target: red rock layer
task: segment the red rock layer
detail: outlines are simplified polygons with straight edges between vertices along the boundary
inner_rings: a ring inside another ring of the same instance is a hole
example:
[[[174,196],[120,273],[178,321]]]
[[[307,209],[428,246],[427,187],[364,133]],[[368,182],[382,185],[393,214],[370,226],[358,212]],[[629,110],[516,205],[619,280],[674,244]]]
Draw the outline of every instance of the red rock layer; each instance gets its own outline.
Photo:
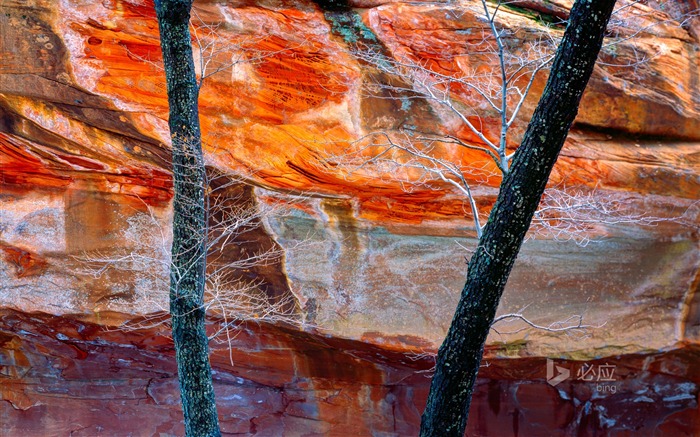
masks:
[[[408,351],[403,340],[399,349],[385,348],[279,326],[251,323],[239,326],[230,351],[222,345],[214,346],[213,356],[215,385],[223,435],[235,435],[416,435],[421,409],[427,395],[432,358],[420,355],[420,346]],[[2,417],[1,432],[5,435],[149,435],[183,433],[172,344],[165,326],[126,331],[72,318],[20,313],[4,310],[0,319]],[[557,361],[556,365],[570,369],[571,377],[554,388],[545,381],[547,363],[541,358],[493,359],[487,351],[486,366],[481,369],[472,408],[468,434],[478,436],[661,435],[694,435],[700,425],[698,402],[700,375],[695,364],[700,357],[698,347],[680,345],[677,349],[646,355],[623,355],[589,362]],[[590,374],[576,376],[586,365],[613,369],[607,381],[588,381]]]

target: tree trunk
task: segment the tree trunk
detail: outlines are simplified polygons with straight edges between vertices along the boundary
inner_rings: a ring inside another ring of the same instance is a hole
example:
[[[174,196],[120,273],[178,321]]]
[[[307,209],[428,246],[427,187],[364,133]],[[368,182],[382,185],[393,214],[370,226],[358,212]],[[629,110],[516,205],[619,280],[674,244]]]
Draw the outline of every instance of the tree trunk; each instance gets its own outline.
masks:
[[[594,67],[615,0],[577,0],[572,9],[564,38],[557,52],[545,89],[520,146],[514,156],[511,169],[502,182],[499,194],[476,251],[469,262],[467,279],[449,331],[438,353],[435,371],[421,425],[421,436],[460,437],[464,435],[474,385],[483,354],[484,345],[508,277],[554,165],[578,110],[580,100]]]
[[[204,201],[205,175],[198,110],[198,89],[193,60],[189,27],[191,0],[157,0],[155,4],[161,39],[161,46],[166,76],[169,107],[169,123],[172,145],[174,196],[172,259],[170,270],[170,309],[186,434],[193,437],[220,436],[209,358],[208,339],[205,329],[205,313],[203,302],[206,262],[206,213]]]

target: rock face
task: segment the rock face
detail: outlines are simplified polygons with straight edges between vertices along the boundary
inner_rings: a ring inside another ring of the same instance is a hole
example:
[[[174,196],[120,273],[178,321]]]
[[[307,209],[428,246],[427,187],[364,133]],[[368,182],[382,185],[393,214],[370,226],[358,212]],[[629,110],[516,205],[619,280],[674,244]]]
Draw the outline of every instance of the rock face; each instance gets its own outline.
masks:
[[[213,345],[212,359],[222,432],[231,435],[415,435],[430,384],[426,375],[433,363],[431,357],[407,353],[406,347],[381,347],[331,336],[305,333],[289,327],[253,323],[241,325],[239,335],[230,343]],[[163,325],[130,331],[104,329],[104,325],[84,321],[79,318],[20,313],[6,310],[2,316],[3,376],[2,397],[2,434],[57,435],[182,435],[184,431],[178,408],[179,397],[172,344]],[[556,365],[565,366],[574,374],[583,369],[611,368],[607,383],[571,379],[552,387],[541,378],[547,362],[542,358],[490,358],[480,374],[469,423],[468,435],[623,435],[631,433],[645,435],[694,435],[700,425],[697,407],[697,345],[667,352],[610,356],[603,359],[583,363],[556,361]]]
[[[192,22],[202,83],[200,108],[208,168],[217,182],[215,220],[231,210],[250,219],[211,260],[226,265],[222,278],[248,287],[245,300],[215,300],[236,306],[238,318],[263,320],[238,324],[231,341],[213,346],[223,432],[266,435],[415,435],[428,387],[431,359],[446,330],[465,276],[464,251],[475,244],[473,218],[456,190],[408,170],[392,171],[369,164],[359,167],[348,159],[368,144],[362,138],[420,132],[451,135],[476,145],[485,143],[444,106],[419,94],[420,77],[381,67],[383,62],[415,64],[435,77],[466,78],[486,89],[497,60],[491,55],[493,42],[480,2],[433,4],[363,0],[350,3],[260,0],[249,2],[198,2]],[[182,433],[171,344],[161,320],[167,301],[163,261],[167,260],[169,203],[172,194],[166,96],[155,17],[150,1],[112,1],[93,3],[4,1],[0,18],[0,184],[0,347],[2,434],[177,435]],[[501,304],[500,314],[520,313],[536,324],[556,328],[580,320],[591,329],[565,333],[531,329],[517,320],[494,327],[470,422],[470,435],[693,435],[699,433],[700,327],[698,216],[700,209],[700,111],[698,2],[669,1],[621,7],[552,179],[552,186],[598,207],[617,210],[614,218],[576,227],[576,240],[558,241],[556,233],[537,233],[524,246]],[[532,60],[563,30],[556,20],[567,16],[571,1],[519,1],[499,12],[497,26],[506,29],[513,59]],[[472,167],[468,175],[483,211],[493,202],[499,181],[494,166],[474,151],[441,144],[437,156]],[[469,87],[449,82],[454,104],[493,141],[499,135],[498,114]],[[507,139],[515,148],[546,80],[546,72],[539,72]],[[547,356],[572,374],[555,388],[546,382]],[[613,381],[588,381],[584,371],[615,367]],[[264,263],[230,266],[233,260],[270,253]],[[213,307],[214,319],[231,316]]]

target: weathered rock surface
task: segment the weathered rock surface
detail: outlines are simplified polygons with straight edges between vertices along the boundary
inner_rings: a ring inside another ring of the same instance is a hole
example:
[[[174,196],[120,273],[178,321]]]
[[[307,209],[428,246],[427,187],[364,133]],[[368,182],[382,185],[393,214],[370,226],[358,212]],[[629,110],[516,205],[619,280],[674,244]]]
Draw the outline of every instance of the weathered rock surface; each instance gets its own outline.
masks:
[[[241,325],[240,333],[231,343],[231,350],[215,343],[213,350],[215,381],[223,434],[230,435],[300,436],[305,435],[415,435],[430,381],[425,372],[432,366],[431,358],[400,350],[262,323]],[[60,317],[4,311],[0,317],[0,339],[2,346],[2,421],[0,432],[15,436],[20,430],[27,435],[183,435],[178,406],[179,398],[172,346],[164,326],[128,331],[114,330],[70,316]],[[572,378],[553,387],[544,382],[546,364],[543,358],[504,359],[494,358],[495,351],[488,352],[474,399],[468,435],[482,436],[529,435],[693,435],[700,425],[697,400],[699,376],[695,362],[698,352],[696,346],[668,352],[612,356],[585,363],[557,360],[555,364],[571,369]],[[574,379],[575,374],[586,365],[612,369],[602,382]]]
[[[270,304],[285,302],[282,319],[314,333],[271,324],[247,325],[234,341],[232,365],[223,346],[216,346],[215,359],[224,432],[269,435],[414,435],[429,381],[421,371],[431,368],[430,358],[409,359],[438,348],[464,280],[464,249],[474,245],[473,226],[460,198],[445,185],[408,187],[369,167],[352,172],[333,163],[363,135],[413,126],[426,129],[438,126],[468,141],[476,139],[448,113],[423,99],[383,99],[381,88],[394,80],[351,53],[358,46],[378,47],[393,60],[421,60],[432,72],[462,76],[491,69],[487,25],[478,16],[478,3],[423,4],[387,1],[355,1],[350,12],[306,1],[260,1],[254,2],[198,2],[193,24],[207,64],[200,100],[207,163],[213,169],[245,176],[230,189],[247,211],[284,201],[287,212],[256,222],[227,251],[228,258],[270,247],[284,249],[284,258],[234,274],[253,281]],[[162,328],[131,331],[118,327],[122,321],[162,312],[167,299],[158,262],[95,274],[105,259],[146,251],[157,261],[165,257],[171,188],[166,99],[155,18],[151,2],[117,0],[95,3],[4,1],[0,18],[0,281],[3,433],[63,435],[181,434],[171,347]],[[584,228],[586,238],[597,240],[583,248],[542,234],[525,244],[501,305],[501,314],[519,312],[545,327],[579,314],[592,327],[586,336],[526,330],[518,323],[501,325],[489,341],[491,367],[484,367],[470,426],[473,435],[626,435],[693,435],[700,431],[698,406],[700,323],[698,218],[700,191],[700,108],[697,1],[623,7],[610,31],[622,41],[605,48],[553,177],[553,184],[611,199],[626,214],[664,219],[649,228],[632,224],[600,224]],[[554,38],[562,31],[556,25],[546,32],[541,23],[567,17],[571,1],[522,1],[502,11],[498,24],[515,32],[515,53],[525,58],[548,31]],[[567,358],[571,369],[612,362],[619,371],[615,392],[596,392],[597,384],[571,379],[554,388],[545,382],[545,357]],[[480,162],[474,177],[484,208],[492,202],[499,181],[474,153],[444,148],[444,155],[463,163]],[[496,116],[464,88],[452,90],[463,106],[476,108],[487,135],[497,135]],[[540,74],[509,139],[514,147],[547,77]]]

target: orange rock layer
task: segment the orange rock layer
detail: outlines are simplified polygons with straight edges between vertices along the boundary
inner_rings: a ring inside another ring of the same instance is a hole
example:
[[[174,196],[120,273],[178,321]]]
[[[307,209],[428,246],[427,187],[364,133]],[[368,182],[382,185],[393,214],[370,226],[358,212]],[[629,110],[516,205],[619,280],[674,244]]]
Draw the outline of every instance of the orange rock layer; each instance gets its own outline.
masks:
[[[363,135],[378,130],[391,130],[408,122],[424,126],[442,124],[466,141],[479,140],[469,131],[433,108],[401,110],[367,93],[373,82],[372,68],[355,58],[342,34],[334,32],[318,6],[268,5],[224,6],[206,3],[196,6],[193,25],[198,65],[205,75],[200,101],[204,143],[211,165],[244,172],[269,187],[354,196],[372,212],[377,199],[393,199],[404,204],[402,187],[387,179],[371,179],[370,174],[329,166],[329,158],[341,154]],[[3,54],[3,111],[11,121],[3,134],[3,181],[11,184],[34,183],[40,186],[65,187],[84,179],[95,179],[95,189],[161,199],[168,194],[149,191],[167,187],[168,154],[167,107],[156,24],[151,5],[120,1],[62,9],[34,9],[8,5]],[[578,120],[581,130],[571,135],[553,183],[631,189],[639,193],[667,193],[666,187],[647,182],[637,185],[639,170],[667,173],[658,183],[671,179],[688,179],[686,184],[669,183],[676,189],[671,195],[695,199],[699,164],[692,143],[664,143],[663,156],[655,159],[655,142],[629,137],[635,135],[700,140],[699,110],[691,75],[668,73],[697,70],[696,42],[686,28],[672,26],[675,17],[642,5],[632,5],[618,19],[613,31],[620,37],[636,36],[606,48],[583,102]],[[421,60],[432,71],[452,77],[491,72],[495,64],[488,30],[472,6],[391,4],[364,10],[360,16],[368,28],[398,61]],[[498,24],[511,29],[522,43],[513,55],[526,57],[538,45],[541,31],[526,13],[506,8]],[[626,158],[641,150],[651,161],[627,165],[607,161],[593,152],[588,127],[607,129],[611,138],[603,143],[620,145]],[[484,126],[486,137],[497,138],[496,115],[488,111],[471,120]],[[483,106],[473,91],[454,89],[455,96],[466,104]],[[530,113],[545,80],[542,73],[525,105],[524,114]],[[439,202],[424,204],[420,186],[412,197],[424,210],[435,211]],[[470,152],[456,150],[463,163],[488,161]],[[516,121],[511,142],[516,145],[526,119]],[[462,215],[460,206],[434,212],[438,216]],[[448,186],[424,195],[426,199],[441,198]],[[414,223],[421,218],[409,211],[399,214]],[[497,187],[498,177],[488,177],[486,184]],[[389,220],[400,217],[383,209]],[[562,31],[554,26],[553,37]]]

